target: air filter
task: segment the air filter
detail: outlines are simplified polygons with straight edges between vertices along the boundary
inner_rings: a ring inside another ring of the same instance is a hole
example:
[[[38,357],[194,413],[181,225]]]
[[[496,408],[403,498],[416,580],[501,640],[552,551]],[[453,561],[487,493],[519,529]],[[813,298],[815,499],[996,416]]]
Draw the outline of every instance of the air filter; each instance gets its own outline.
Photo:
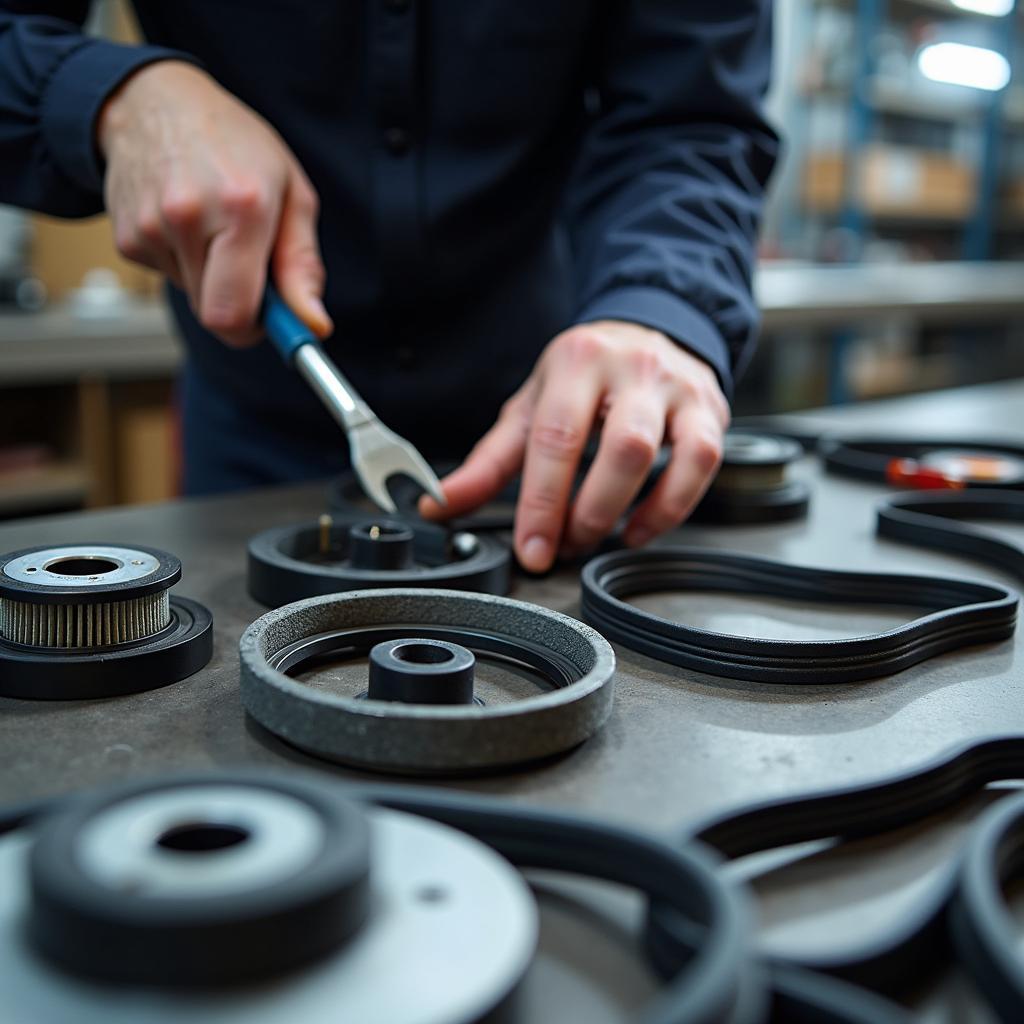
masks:
[[[185,678],[206,664],[212,653],[211,614],[198,603],[170,596],[170,589],[181,577],[181,564],[177,557],[155,549],[94,544],[77,544],[56,547],[27,549],[0,557],[0,695],[39,699],[68,699],[102,697],[151,689]]]

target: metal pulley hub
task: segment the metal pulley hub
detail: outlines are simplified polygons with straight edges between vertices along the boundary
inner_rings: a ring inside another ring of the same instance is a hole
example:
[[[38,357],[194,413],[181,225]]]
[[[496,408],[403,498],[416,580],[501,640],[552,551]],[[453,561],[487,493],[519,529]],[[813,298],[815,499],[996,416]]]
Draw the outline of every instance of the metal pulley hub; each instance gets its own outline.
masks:
[[[809,501],[809,488],[804,482],[788,479],[787,468],[804,455],[800,444],[790,439],[735,428],[725,434],[722,464],[716,477],[692,518],[700,522],[731,524],[751,524],[789,520],[806,516]]]
[[[206,664],[212,653],[211,614],[198,603],[169,594],[181,575],[181,563],[173,554],[137,545],[78,544],[26,549],[0,557],[0,695],[33,699],[68,699],[105,697],[155,688],[187,677]]]
[[[362,514],[354,517],[321,516],[318,521],[265,530],[250,540],[248,552],[248,590],[255,599],[271,608],[318,595],[373,588],[396,587],[439,587],[505,595],[510,587],[511,557],[508,547],[492,536],[463,532],[452,532],[437,524]]]

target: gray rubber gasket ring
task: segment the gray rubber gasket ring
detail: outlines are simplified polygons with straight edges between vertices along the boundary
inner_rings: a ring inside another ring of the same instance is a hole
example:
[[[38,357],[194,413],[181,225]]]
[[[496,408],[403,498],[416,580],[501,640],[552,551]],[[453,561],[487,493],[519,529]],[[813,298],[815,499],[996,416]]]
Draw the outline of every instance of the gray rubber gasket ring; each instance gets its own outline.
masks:
[[[498,596],[437,589],[394,588],[357,591],[306,599],[266,613],[249,626],[240,640],[241,696],[244,707],[256,721],[287,742],[320,758],[360,767],[408,774],[467,774],[494,771],[549,757],[577,746],[601,728],[610,713],[615,656],[610,644],[592,628],[563,614],[538,606]],[[574,666],[579,676],[569,684],[507,705],[412,705],[343,697],[314,689],[271,667],[269,661],[287,645],[327,632],[371,626],[403,628],[429,626],[471,630],[550,649]]]

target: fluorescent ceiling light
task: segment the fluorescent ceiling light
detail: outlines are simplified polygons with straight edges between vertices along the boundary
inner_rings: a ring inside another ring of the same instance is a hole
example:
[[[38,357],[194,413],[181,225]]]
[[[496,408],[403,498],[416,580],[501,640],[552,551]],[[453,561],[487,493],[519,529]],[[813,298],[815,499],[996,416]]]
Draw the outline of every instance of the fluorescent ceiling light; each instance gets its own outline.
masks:
[[[950,0],[953,6],[969,11],[994,17],[1004,17],[1013,10],[1015,0]]]
[[[991,91],[998,91],[1005,87],[1010,79],[1010,66],[1006,58],[995,50],[949,42],[926,46],[918,53],[918,67],[924,76],[935,81]]]

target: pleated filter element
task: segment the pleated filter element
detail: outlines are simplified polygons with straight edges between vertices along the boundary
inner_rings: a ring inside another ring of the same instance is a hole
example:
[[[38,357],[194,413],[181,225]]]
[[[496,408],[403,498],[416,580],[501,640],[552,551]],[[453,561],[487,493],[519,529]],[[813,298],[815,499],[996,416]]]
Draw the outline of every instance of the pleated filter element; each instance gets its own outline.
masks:
[[[164,591],[125,600],[85,604],[42,604],[0,597],[0,637],[9,642],[28,646],[59,649],[74,649],[113,646],[144,639],[159,632],[171,623],[170,591]]]

